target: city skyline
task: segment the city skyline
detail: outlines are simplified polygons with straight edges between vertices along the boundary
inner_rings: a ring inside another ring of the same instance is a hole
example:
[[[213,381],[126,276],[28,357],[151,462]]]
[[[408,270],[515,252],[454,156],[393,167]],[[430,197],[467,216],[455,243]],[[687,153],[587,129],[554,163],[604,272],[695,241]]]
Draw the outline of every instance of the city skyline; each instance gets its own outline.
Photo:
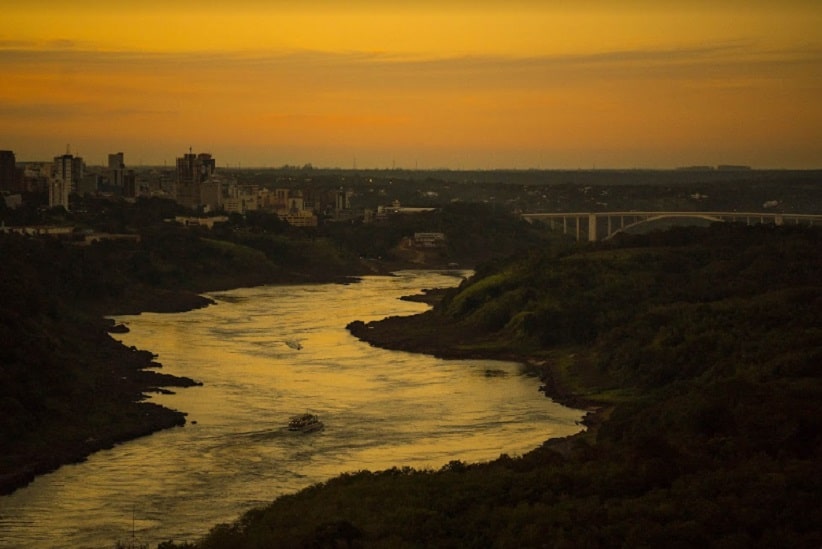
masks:
[[[243,0],[223,6],[184,1],[169,7],[155,0],[114,4],[85,0],[68,4],[52,0],[4,2],[0,38],[0,68],[7,83],[0,92],[0,149],[14,150],[18,161],[49,160],[67,148],[91,164],[105,164],[109,153],[125,151],[129,165],[174,165],[177,154],[190,148],[213,153],[221,165],[252,167],[312,164],[316,167],[493,169],[664,168],[692,165],[740,164],[761,168],[822,168],[822,52],[822,10],[811,2],[651,2],[636,0],[615,6],[599,0],[575,2],[417,2],[397,8],[374,2],[292,4]]]

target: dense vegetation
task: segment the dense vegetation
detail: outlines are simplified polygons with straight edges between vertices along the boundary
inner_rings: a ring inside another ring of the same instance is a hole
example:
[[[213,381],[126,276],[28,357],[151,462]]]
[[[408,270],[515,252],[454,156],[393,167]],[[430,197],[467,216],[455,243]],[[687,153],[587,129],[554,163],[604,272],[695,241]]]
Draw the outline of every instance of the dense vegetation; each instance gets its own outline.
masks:
[[[149,352],[126,348],[107,335],[110,324],[72,305],[97,292],[111,292],[115,274],[100,270],[101,264],[81,261],[81,250],[69,248],[57,241],[30,239],[14,235],[0,236],[0,248],[4,263],[0,273],[0,445],[0,492],[6,492],[30,480],[34,476],[122,440],[150,433],[160,428],[184,424],[184,414],[141,402],[143,392],[159,386],[190,385],[194,381],[158,374],[144,368],[155,365]]]
[[[234,524],[216,526],[197,548],[292,547],[695,547],[819,547],[822,543],[822,384],[819,379],[822,348],[822,230],[786,227],[716,225],[705,229],[684,229],[627,238],[578,250],[537,250],[488,264],[429,313],[350,327],[376,344],[443,354],[520,357],[541,369],[547,392],[592,410],[586,434],[549,443],[522,457],[503,456],[491,463],[470,465],[454,461],[436,472],[398,468],[380,472],[358,471],[279,499],[266,508],[250,512]]]
[[[397,245],[406,237],[411,237],[418,232],[441,232],[447,237],[444,247],[428,251],[424,256],[425,266],[442,266],[453,262],[468,266],[473,266],[496,257],[505,257],[518,250],[523,250],[546,242],[546,231],[530,224],[500,208],[485,204],[455,202],[429,212],[411,215],[395,215],[376,225],[358,222],[350,223],[329,223],[320,230],[320,234],[368,259],[381,259],[390,263],[411,261],[414,255],[405,253]]]

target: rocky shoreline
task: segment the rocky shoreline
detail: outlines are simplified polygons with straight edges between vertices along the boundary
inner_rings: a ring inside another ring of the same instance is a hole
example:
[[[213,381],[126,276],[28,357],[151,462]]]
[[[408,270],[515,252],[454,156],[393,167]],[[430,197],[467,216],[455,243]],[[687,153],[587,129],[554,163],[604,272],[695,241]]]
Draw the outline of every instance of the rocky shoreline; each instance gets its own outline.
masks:
[[[0,495],[7,495],[30,484],[37,477],[54,471],[64,465],[84,462],[92,454],[98,451],[111,448],[120,443],[149,435],[161,430],[185,425],[185,414],[150,403],[142,403],[145,418],[142,426],[123,431],[100,433],[99,438],[90,437],[83,441],[54,443],[50,448],[48,455],[41,455],[13,471],[0,475]]]
[[[0,495],[6,495],[31,483],[36,477],[53,471],[64,465],[85,461],[93,453],[165,429],[184,426],[186,422],[186,413],[144,401],[149,393],[169,392],[169,388],[181,388],[202,385],[193,379],[157,372],[161,366],[150,352],[124,346],[109,335],[124,332],[128,329],[106,317],[92,323],[89,331],[78,344],[91,379],[92,393],[76,397],[86,399],[91,407],[97,407],[96,416],[77,421],[77,417],[67,418],[54,417],[44,428],[47,432],[35,433],[15,447],[7,448],[0,471]],[[152,299],[139,308],[135,302],[119,310],[117,314],[129,314],[139,310],[180,311],[207,306],[211,301],[204,297],[186,293],[173,294],[169,293],[162,298]]]

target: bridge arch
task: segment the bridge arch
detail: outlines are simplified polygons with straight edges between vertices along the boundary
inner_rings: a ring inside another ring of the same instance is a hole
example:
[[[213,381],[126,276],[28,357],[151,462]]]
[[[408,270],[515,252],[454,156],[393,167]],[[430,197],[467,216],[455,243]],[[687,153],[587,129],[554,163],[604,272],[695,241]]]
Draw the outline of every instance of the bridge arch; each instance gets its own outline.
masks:
[[[643,218],[613,230],[610,230],[603,240],[609,240],[618,234],[627,232],[630,229],[646,224],[665,219],[702,219],[714,222],[722,222],[726,220],[714,214],[695,212],[666,212],[658,214],[649,214],[649,217]]]

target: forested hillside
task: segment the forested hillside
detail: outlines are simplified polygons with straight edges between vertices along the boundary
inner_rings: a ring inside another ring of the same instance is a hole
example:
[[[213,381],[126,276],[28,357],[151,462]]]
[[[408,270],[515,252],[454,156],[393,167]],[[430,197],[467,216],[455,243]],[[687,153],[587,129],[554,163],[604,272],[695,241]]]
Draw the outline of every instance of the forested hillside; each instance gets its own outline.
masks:
[[[815,228],[719,225],[629,237],[568,252],[536,250],[489,264],[427,314],[350,326],[353,332],[378,345],[439,354],[514,357],[530,362],[544,376],[544,390],[563,401],[591,409],[588,432],[566,441],[550,442],[522,457],[503,456],[490,464],[468,465],[454,461],[438,471],[391,470],[348,474],[274,502],[270,507],[246,514],[234,525],[219,525],[197,546],[210,548],[339,546],[366,547],[819,547],[822,542],[822,434],[822,231]]]

